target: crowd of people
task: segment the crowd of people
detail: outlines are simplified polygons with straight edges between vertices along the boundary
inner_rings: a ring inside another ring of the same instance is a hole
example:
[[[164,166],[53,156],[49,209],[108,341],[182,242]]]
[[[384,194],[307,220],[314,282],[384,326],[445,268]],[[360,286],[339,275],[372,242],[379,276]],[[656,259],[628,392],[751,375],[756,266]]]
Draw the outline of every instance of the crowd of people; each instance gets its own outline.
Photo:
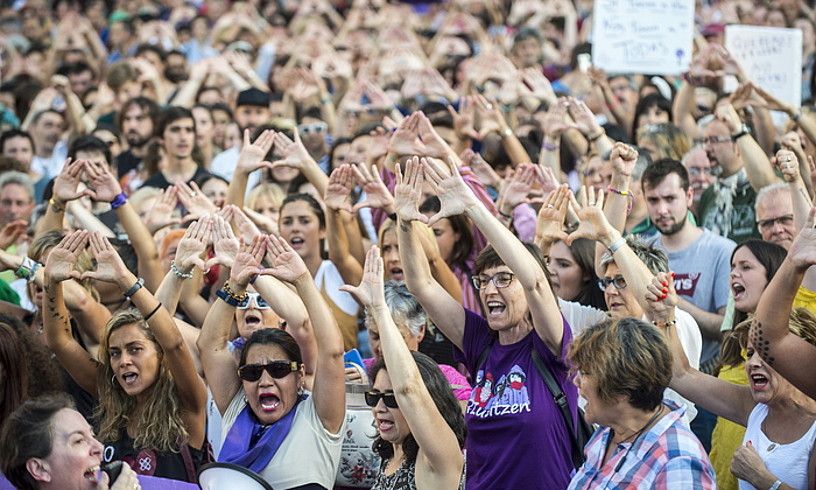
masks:
[[[816,136],[816,10],[809,0],[717,0],[696,5],[692,63],[683,74],[612,73],[591,65],[593,30],[593,2],[585,0],[302,0],[178,1],[20,0],[0,2],[0,489],[193,488],[206,468],[233,468],[275,489],[592,489],[596,488],[807,489],[816,488]],[[724,43],[726,24],[795,28],[802,32],[801,105],[784,102],[750,79]]]

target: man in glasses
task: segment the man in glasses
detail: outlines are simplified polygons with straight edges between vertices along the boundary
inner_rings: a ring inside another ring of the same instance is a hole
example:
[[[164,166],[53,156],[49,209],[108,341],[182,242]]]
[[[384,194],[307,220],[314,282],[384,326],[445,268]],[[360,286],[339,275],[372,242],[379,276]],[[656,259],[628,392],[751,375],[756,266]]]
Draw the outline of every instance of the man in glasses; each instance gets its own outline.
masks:
[[[794,223],[794,214],[790,188],[787,183],[779,183],[765,187],[757,194],[755,207],[757,226],[763,240],[776,244],[788,249],[797,233]]]
[[[331,144],[331,137],[328,130],[329,126],[322,118],[321,109],[314,107],[308,109],[302,114],[301,123],[297,126],[302,142],[309,153],[315,160],[323,171],[328,174],[331,170],[328,155]]]
[[[751,238],[759,238],[754,212],[754,204],[758,190],[778,181],[768,157],[753,137],[749,127],[743,123],[733,106],[724,102],[718,106],[715,112],[716,118],[702,129],[703,137],[699,139],[713,168],[719,166],[720,174],[717,182],[711,186],[702,194],[699,204],[699,222],[705,227],[720,235],[739,243]]]

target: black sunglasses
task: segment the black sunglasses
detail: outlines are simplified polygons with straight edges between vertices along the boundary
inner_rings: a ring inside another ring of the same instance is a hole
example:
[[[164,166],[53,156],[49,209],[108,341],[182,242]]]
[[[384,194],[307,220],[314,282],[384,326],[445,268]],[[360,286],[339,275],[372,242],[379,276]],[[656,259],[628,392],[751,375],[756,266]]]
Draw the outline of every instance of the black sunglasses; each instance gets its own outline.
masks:
[[[399,407],[393,391],[380,392],[376,391],[370,391],[365,393],[365,398],[366,404],[370,407],[375,407],[378,403],[380,399],[382,399],[386,407],[395,409]]]
[[[238,372],[239,377],[244,381],[253,382],[258,381],[261,377],[264,370],[274,379],[280,379],[285,377],[291,373],[298,371],[299,367],[298,363],[294,361],[287,361],[279,360],[277,361],[272,361],[266,364],[247,364],[239,367]]]

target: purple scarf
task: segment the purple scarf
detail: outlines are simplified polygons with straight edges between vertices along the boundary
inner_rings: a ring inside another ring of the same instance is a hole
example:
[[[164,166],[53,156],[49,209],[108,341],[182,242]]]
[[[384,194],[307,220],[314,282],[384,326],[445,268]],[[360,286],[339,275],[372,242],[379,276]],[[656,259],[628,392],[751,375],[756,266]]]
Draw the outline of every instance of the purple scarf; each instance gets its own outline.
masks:
[[[301,395],[288,413],[268,427],[262,426],[254,415],[249,405],[246,405],[236,419],[229,431],[223,443],[219,456],[219,462],[233,463],[249,469],[258,474],[262,472],[273,458],[276,453],[291,430],[297,407],[300,402],[306,399],[307,395]],[[257,440],[254,447],[250,447],[251,440]]]

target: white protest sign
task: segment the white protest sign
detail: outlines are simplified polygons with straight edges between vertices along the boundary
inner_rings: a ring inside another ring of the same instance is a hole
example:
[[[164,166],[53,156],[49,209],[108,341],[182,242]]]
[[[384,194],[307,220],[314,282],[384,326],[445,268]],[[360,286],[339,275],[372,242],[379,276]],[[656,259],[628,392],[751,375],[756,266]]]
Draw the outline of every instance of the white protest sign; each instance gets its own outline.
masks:
[[[759,27],[743,25],[728,25],[725,32],[725,47],[740,65],[749,79],[778,99],[798,108],[801,104],[802,42],[802,32],[798,29]]]
[[[687,71],[691,60],[694,29],[694,0],[595,0],[593,15],[592,49],[593,65],[609,72],[624,73],[677,74]]]

